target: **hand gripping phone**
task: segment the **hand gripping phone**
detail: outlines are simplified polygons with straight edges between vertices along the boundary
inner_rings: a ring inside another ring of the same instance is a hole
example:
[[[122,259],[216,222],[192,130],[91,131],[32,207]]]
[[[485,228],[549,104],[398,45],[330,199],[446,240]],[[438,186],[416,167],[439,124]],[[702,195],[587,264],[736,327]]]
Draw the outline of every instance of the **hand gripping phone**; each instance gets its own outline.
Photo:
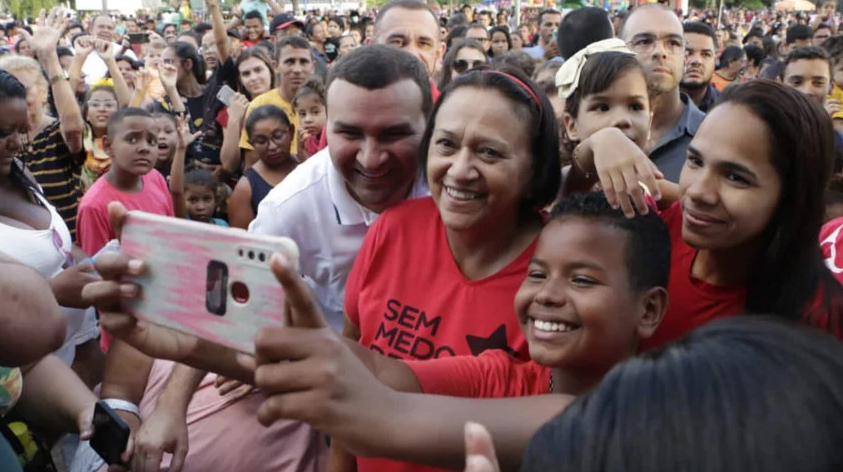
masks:
[[[128,311],[137,318],[195,336],[245,353],[254,354],[254,336],[263,327],[283,325],[284,290],[269,269],[270,256],[275,252],[282,253],[291,261],[298,261],[298,248],[291,239],[250,234],[244,230],[132,211],[127,214],[122,231],[122,253],[146,262],[146,274],[131,280],[141,286],[140,296],[127,305]]]
[[[130,433],[130,427],[102,400],[96,403],[93,417],[94,433],[90,441],[91,446],[103,459],[108,464],[123,464],[120,457],[125,450],[127,445]]]

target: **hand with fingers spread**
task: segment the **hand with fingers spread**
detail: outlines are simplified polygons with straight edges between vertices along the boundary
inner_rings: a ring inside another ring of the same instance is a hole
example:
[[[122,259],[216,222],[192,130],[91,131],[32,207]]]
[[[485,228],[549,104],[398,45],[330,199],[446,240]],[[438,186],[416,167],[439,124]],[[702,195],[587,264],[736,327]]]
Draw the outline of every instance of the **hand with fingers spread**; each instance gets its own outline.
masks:
[[[615,208],[621,207],[627,217],[634,217],[636,209],[641,214],[646,214],[649,210],[642,185],[643,183],[651,193],[652,198],[658,201],[661,197],[657,180],[662,179],[663,175],[644,152],[618,128],[608,127],[596,132],[579,145],[575,154],[577,165],[588,166],[585,162],[591,162],[608,201]]]
[[[202,133],[201,130],[191,134],[187,115],[183,115],[178,119],[177,134],[177,150],[187,150],[190,146]]]
[[[64,10],[57,7],[53,7],[48,16],[43,8],[40,12],[36,29],[33,35],[30,36],[26,31],[21,28],[19,30],[24,38],[28,40],[33,48],[39,56],[44,53],[55,51],[59,41],[63,34],[68,23],[64,14]]]
[[[464,429],[466,452],[466,461],[465,472],[500,472],[500,467],[495,452],[494,444],[491,435],[486,428],[477,423],[470,422],[465,425]]]

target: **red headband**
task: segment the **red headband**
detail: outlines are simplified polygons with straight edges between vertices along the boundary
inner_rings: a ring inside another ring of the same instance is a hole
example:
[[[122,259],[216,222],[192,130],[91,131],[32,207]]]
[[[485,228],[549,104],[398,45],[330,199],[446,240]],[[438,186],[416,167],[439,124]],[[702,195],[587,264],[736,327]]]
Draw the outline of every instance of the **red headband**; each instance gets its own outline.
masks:
[[[482,71],[485,73],[491,73],[498,74],[505,77],[509,79],[515,83],[521,88],[532,98],[540,112],[542,111],[541,103],[539,99],[533,90],[525,83],[516,77],[510,74],[497,70],[491,69],[487,69]]]

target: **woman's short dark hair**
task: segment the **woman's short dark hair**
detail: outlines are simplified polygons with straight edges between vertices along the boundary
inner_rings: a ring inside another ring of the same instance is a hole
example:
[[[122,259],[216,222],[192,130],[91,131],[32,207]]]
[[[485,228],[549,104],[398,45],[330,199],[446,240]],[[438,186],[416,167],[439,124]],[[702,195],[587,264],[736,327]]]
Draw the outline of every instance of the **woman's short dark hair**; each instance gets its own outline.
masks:
[[[520,215],[525,217],[550,204],[557,196],[561,178],[561,172],[559,159],[558,126],[552,106],[546,95],[531,82],[520,70],[513,68],[503,68],[499,70],[472,71],[457,77],[443,90],[430,115],[420,148],[420,165],[424,174],[427,166],[428,153],[438,111],[453,93],[462,88],[470,87],[497,91],[516,104],[518,111],[526,115],[521,123],[525,130],[529,134],[532,174],[526,198],[522,201]],[[538,97],[538,104],[533,96]]]
[[[461,50],[467,48],[475,49],[486,57],[486,51],[478,40],[462,38],[456,40],[451,48],[448,50],[443,59],[443,63],[441,71],[441,76],[437,86],[440,91],[450,84],[454,61]]]
[[[192,64],[191,71],[199,84],[205,84],[206,80],[206,68],[204,60],[199,54],[197,49],[190,44],[182,41],[177,41],[166,46],[170,49],[182,60],[191,60]]]
[[[593,391],[580,397],[533,435],[524,457],[521,472],[555,471],[576,472],[722,472],[745,471],[785,472],[796,471],[837,472],[843,463],[843,344],[816,330],[769,318],[744,316],[725,319],[702,326],[679,341],[648,354],[631,359],[613,368]]]
[[[752,264],[747,286],[746,311],[753,313],[771,313],[787,319],[804,321],[836,333],[841,329],[839,318],[843,289],[827,268],[817,243],[825,212],[825,192],[835,160],[835,137],[833,127],[824,108],[808,96],[778,82],[760,79],[728,87],[720,95],[717,106],[727,104],[744,107],[766,124],[770,154],[769,158],[781,181],[781,191],[776,209],[758,241],[759,255]],[[818,307],[811,307],[818,293],[823,295]]]
[[[504,26],[494,26],[489,31],[489,35],[490,45],[495,33],[501,33],[505,35],[508,47],[507,50],[508,51],[512,49],[512,42],[510,33],[508,27]],[[491,45],[488,53],[491,54]]]
[[[286,113],[280,108],[274,105],[263,105],[256,108],[249,114],[244,127],[250,139],[254,130],[254,126],[260,121],[267,119],[279,120],[283,122],[289,127],[291,123],[290,120]]]

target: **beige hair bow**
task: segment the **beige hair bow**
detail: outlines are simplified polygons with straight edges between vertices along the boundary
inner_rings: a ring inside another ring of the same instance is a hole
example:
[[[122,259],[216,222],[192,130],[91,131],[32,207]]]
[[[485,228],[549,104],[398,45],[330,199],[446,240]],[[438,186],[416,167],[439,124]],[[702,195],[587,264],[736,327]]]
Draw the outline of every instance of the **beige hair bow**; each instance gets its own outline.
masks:
[[[635,54],[627,48],[625,42],[617,38],[612,38],[593,43],[576,53],[570,58],[566,59],[562,66],[558,71],[555,78],[555,82],[558,89],[559,98],[566,99],[573,94],[578,85],[581,72],[589,56],[599,53],[606,52],[622,52],[630,54]]]

